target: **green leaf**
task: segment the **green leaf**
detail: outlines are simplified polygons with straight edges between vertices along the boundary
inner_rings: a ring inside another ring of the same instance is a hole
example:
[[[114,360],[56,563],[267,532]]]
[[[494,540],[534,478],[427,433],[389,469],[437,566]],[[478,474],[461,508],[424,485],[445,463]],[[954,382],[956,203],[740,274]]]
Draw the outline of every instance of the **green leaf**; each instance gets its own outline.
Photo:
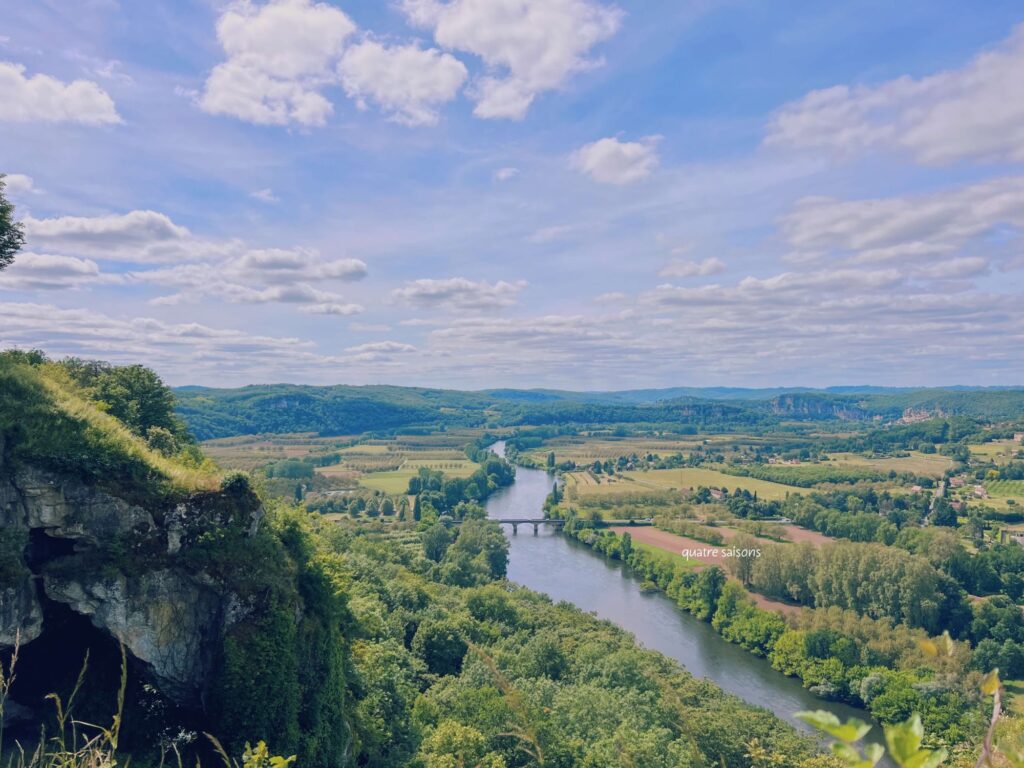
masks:
[[[831,751],[851,768],[873,768],[884,754],[884,750],[879,744],[869,744],[865,749],[865,755],[861,755],[855,748],[848,744],[840,742],[831,744]]]
[[[902,768],[934,768],[942,763],[947,755],[945,750],[933,751],[921,748],[924,733],[920,715],[914,714],[911,718],[900,724],[885,726],[884,731],[890,754],[894,761]]]
[[[844,725],[840,722],[837,716],[832,713],[821,710],[798,712],[795,716],[813,727],[834,737],[844,742],[851,743],[857,741],[870,731],[870,725],[856,718],[850,718]]]

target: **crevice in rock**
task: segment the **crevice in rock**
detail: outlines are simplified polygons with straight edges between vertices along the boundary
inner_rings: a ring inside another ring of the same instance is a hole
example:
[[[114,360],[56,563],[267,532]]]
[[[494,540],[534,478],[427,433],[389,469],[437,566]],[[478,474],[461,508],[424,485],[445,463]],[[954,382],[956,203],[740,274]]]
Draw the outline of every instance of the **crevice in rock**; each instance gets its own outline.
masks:
[[[31,528],[29,532],[29,538],[24,557],[27,565],[33,573],[39,573],[45,565],[55,560],[75,553],[75,542],[71,539],[51,537],[43,528]]]

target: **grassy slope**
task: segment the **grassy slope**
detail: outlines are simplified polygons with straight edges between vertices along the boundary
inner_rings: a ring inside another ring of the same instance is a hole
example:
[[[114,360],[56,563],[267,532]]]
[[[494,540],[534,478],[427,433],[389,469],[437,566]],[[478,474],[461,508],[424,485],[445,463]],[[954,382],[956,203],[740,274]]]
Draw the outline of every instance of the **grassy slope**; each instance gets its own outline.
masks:
[[[222,478],[218,473],[186,466],[153,450],[115,418],[105,413],[79,393],[71,382],[55,368],[5,364],[0,369],[0,432],[16,460],[31,461],[57,471],[71,472],[132,499],[162,500],[172,496],[218,489]]]

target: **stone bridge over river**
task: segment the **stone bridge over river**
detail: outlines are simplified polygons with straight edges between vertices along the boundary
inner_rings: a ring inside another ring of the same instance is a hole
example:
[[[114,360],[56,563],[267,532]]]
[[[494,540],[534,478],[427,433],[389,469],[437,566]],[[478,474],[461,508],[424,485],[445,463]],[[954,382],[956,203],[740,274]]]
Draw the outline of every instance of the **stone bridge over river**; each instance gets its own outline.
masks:
[[[555,528],[560,528],[566,523],[564,519],[544,518],[505,518],[497,519],[491,518],[501,525],[512,525],[513,535],[517,535],[519,525],[533,525],[533,534],[537,535],[541,525],[549,525]],[[642,519],[638,520],[609,520],[601,521],[601,527],[614,526],[650,526],[653,522],[649,519]]]

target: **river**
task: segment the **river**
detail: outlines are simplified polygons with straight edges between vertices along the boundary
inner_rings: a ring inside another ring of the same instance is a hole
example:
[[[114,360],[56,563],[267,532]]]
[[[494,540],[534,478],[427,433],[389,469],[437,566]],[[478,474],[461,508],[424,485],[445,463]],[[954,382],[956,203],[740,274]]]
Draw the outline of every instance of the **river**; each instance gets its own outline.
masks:
[[[852,717],[869,720],[864,710],[818,698],[802,687],[798,680],[779,673],[767,661],[723,640],[709,625],[680,610],[663,592],[642,592],[628,568],[543,525],[536,535],[530,525],[520,525],[518,534],[512,535],[511,526],[503,526],[510,541],[508,579],[550,597],[555,601],[567,601],[632,633],[640,644],[676,660],[695,676],[707,678],[726,691],[754,705],[765,708],[805,732],[810,728],[793,716],[796,711],[822,709],[832,712],[842,720]],[[486,505],[489,517],[496,519],[543,517],[542,506],[555,480],[544,471],[518,467],[515,483],[492,494]],[[876,725],[866,739],[880,742],[880,729]],[[499,455],[504,455],[504,443],[500,441],[491,447]]]

